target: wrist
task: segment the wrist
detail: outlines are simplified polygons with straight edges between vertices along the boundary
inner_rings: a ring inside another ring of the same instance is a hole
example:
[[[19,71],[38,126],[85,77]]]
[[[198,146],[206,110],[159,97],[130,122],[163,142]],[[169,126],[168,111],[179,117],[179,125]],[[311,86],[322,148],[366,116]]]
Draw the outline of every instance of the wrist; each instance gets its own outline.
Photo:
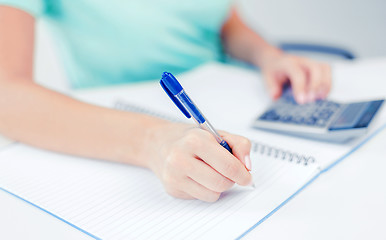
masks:
[[[118,128],[119,130],[114,131],[118,135],[115,135],[114,140],[117,141],[113,144],[114,148],[113,152],[114,156],[111,160],[127,164],[134,165],[146,168],[151,168],[151,162],[157,155],[157,148],[160,142],[161,129],[165,126],[172,124],[165,120],[141,114],[129,113],[123,113],[127,119],[123,120],[120,119]]]
[[[265,47],[261,48],[255,50],[253,56],[252,63],[256,66],[260,67],[262,70],[266,66],[280,58],[284,55],[284,52],[278,48],[275,47],[267,44]]]
[[[154,163],[162,154],[161,150],[162,150],[165,143],[165,138],[169,128],[172,128],[173,123],[160,119],[150,124],[144,129],[143,141],[142,145],[141,150],[138,157],[143,162],[143,166],[149,169],[154,171]]]
[[[146,165],[144,166],[151,170],[157,175],[161,172],[160,170],[164,168],[164,163],[167,159],[170,154],[172,148],[175,147],[175,143],[185,135],[187,130],[188,130],[195,126],[188,124],[176,123],[164,121],[147,129],[146,134],[146,140],[147,144],[145,145],[142,157]]]

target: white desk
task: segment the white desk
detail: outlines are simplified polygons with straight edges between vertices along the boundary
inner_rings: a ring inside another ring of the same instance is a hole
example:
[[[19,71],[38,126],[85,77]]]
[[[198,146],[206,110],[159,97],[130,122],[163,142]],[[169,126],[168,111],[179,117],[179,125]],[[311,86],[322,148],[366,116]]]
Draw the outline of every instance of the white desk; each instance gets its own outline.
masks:
[[[54,239],[61,240],[70,239],[74,240],[83,239],[94,239],[67,224],[36,208],[16,198],[5,192],[0,191],[0,239],[8,240],[19,239]]]
[[[382,174],[386,165],[386,150],[383,146],[386,139],[386,132],[385,130],[365,145],[330,171],[324,174],[256,229],[247,235],[247,239],[254,239],[258,238],[267,239],[338,239],[346,238],[353,239],[362,239],[366,237],[373,239],[381,239],[386,237],[386,231],[382,228],[384,224],[383,217],[386,213],[386,191],[383,186],[386,181],[386,174]],[[88,236],[51,216],[6,193],[0,191],[0,239],[89,239]],[[386,60],[381,60],[377,63],[385,64]],[[380,84],[383,88],[385,83]]]
[[[386,239],[385,219],[386,213],[386,150],[385,146],[386,140],[386,130],[384,130],[371,141],[331,170],[325,173],[302,192],[278,211],[250,234],[247,239],[344,239]]]

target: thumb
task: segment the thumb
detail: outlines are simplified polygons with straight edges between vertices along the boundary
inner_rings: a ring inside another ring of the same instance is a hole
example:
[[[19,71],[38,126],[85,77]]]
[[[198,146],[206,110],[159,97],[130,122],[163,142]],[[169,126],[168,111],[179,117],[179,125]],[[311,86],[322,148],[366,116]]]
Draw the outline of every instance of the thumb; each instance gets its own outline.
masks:
[[[250,153],[251,149],[251,144],[250,140],[244,137],[227,133],[228,132],[221,131],[221,133],[220,133],[224,140],[228,143],[232,150],[232,154],[243,163],[248,171],[250,171],[252,166],[251,165]]]

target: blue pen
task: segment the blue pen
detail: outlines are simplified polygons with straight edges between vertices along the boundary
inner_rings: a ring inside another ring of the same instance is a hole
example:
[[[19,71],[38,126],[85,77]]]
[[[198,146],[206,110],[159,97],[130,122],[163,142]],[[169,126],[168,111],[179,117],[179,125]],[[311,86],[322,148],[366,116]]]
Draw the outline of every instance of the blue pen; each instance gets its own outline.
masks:
[[[183,113],[188,119],[192,117],[202,130],[206,130],[212,134],[220,145],[227,149],[232,154],[232,150],[228,144],[217,132],[189,97],[180,84],[176,78],[170,73],[164,72],[160,81],[162,87],[171,99],[175,104]]]

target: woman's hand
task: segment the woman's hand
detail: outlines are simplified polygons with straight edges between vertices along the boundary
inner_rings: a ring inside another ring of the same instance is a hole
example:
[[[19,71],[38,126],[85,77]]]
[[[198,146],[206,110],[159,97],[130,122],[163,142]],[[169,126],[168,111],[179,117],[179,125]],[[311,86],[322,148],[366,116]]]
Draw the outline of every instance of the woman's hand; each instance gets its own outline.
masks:
[[[213,202],[219,199],[221,193],[229,189],[236,183],[240,185],[248,185],[252,182],[252,178],[245,166],[245,160],[249,163],[246,165],[250,167],[250,161],[249,156],[251,144],[246,138],[222,132],[222,136],[228,143],[232,149],[233,155],[220,145],[210,133],[191,125],[181,124],[168,124],[158,126],[156,130],[150,130],[152,141],[158,143],[149,151],[148,160],[148,166],[158,177],[162,182],[167,192],[174,197],[186,199],[198,199],[209,202]]]
[[[274,46],[270,44],[245,24],[238,14],[236,7],[231,10],[229,17],[222,27],[221,34],[223,45],[227,53],[236,58],[253,64],[261,68],[264,75],[271,96],[275,99],[281,96],[283,85],[289,81],[291,84],[294,92],[295,98],[298,103],[302,103],[311,102],[317,99],[322,99],[326,97],[331,87],[331,74],[330,67],[326,64],[320,63],[309,59],[286,54]]]
[[[279,52],[265,57],[264,60],[260,61],[260,65],[269,91],[272,98],[276,99],[281,96],[283,86],[289,81],[292,87],[296,101],[301,104],[314,101],[318,99],[323,99],[327,97],[331,87],[331,70],[329,65],[305,58]]]

